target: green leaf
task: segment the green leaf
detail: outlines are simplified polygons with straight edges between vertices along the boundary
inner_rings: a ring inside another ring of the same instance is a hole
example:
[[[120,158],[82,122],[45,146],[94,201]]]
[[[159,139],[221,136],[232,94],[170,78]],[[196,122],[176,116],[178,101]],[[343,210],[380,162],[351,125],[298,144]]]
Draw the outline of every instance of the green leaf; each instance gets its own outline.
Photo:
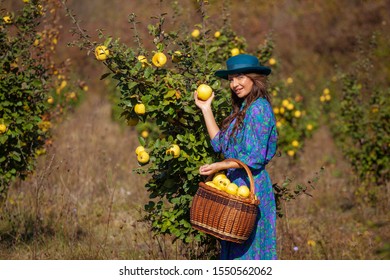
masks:
[[[169,90],[164,96],[165,99],[173,97],[176,93],[176,90]]]
[[[112,74],[112,73],[109,72],[104,74],[100,77],[100,80],[103,80]]]
[[[188,235],[185,239],[186,244],[187,243],[191,243],[193,239],[193,237],[189,236]]]
[[[150,67],[146,67],[144,72],[144,76],[145,78],[149,78],[151,75],[153,71],[154,70]]]
[[[110,44],[112,40],[112,37],[110,37],[106,39],[104,43],[104,46],[109,47]]]
[[[139,136],[138,139],[139,142],[141,146],[145,146],[146,144],[146,142],[144,138]]]
[[[219,48],[215,46],[215,47],[210,48],[208,52],[211,53],[216,52]]]
[[[14,151],[15,152],[13,152],[10,154],[12,159],[16,160],[16,161],[20,162],[21,160],[20,154]]]
[[[138,84],[139,83],[132,81],[133,82],[129,82],[127,85],[129,91],[130,90],[137,86]]]

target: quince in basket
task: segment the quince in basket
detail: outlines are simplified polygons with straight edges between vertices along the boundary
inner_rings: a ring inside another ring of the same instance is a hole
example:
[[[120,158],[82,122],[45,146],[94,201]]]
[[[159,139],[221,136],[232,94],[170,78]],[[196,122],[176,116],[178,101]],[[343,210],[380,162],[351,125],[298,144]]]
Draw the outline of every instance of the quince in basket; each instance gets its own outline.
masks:
[[[239,187],[239,186],[234,183],[231,182],[224,173],[219,172],[214,175],[212,181],[209,181],[205,183],[205,184],[210,186],[216,189],[224,191],[229,194],[238,196],[243,198],[247,198],[250,194],[250,190],[247,186],[243,185]]]
[[[243,185],[239,187],[238,186],[237,195],[244,198],[245,198],[249,197],[250,193],[250,189],[247,186]]]
[[[225,191],[227,186],[231,183],[230,181],[225,174],[221,173],[217,173],[213,178],[212,182],[220,189]]]
[[[224,190],[218,185],[217,185],[211,181],[207,181],[205,184],[219,190]]]
[[[238,185],[234,183],[231,183],[227,185],[226,190],[225,188],[226,193],[233,195],[237,195]]]

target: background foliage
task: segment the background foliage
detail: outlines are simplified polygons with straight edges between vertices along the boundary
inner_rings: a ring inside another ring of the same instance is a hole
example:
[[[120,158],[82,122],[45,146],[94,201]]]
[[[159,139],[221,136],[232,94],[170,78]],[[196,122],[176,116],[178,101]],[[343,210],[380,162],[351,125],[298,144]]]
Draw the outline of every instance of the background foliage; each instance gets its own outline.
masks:
[[[64,113],[78,103],[80,90],[76,89],[70,82],[70,77],[67,72],[66,63],[59,64],[55,58],[59,32],[57,24],[56,11],[58,3],[51,1],[26,1],[20,9],[15,12],[10,12],[4,9],[0,10],[2,17],[0,28],[0,46],[1,50],[0,85],[1,92],[0,99],[0,123],[3,127],[0,133],[1,152],[0,150],[0,198],[5,199],[10,182],[17,178],[24,179],[33,172],[36,161],[36,157],[46,152],[45,146],[51,144],[50,130],[53,122],[58,121]]]

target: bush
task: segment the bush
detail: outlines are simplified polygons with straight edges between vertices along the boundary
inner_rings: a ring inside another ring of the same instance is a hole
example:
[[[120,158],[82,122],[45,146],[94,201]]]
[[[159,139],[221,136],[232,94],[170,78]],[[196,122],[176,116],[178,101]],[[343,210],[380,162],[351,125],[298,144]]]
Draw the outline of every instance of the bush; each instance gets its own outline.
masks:
[[[341,95],[337,103],[331,104],[335,107],[332,116],[338,116],[332,120],[332,129],[335,135],[336,140],[346,157],[350,162],[354,170],[360,179],[362,184],[356,190],[356,194],[372,203],[376,202],[379,195],[390,179],[389,167],[390,163],[388,155],[389,151],[390,136],[388,122],[390,115],[390,105],[389,101],[390,89],[386,83],[377,83],[369,76],[373,74],[369,70],[374,68],[375,62],[379,62],[377,56],[380,52],[379,46],[375,43],[377,39],[374,35],[371,40],[367,40],[368,46],[359,44],[360,50],[358,54],[358,58],[348,73],[341,75]]]
[[[36,157],[45,153],[45,145],[50,143],[50,130],[54,121],[65,112],[68,107],[77,104],[80,93],[70,85],[69,79],[66,75],[66,66],[57,66],[54,62],[55,49],[58,38],[58,30],[50,25],[46,25],[39,29],[40,24],[52,20],[51,14],[46,15],[46,10],[54,11],[57,7],[53,1],[31,1],[24,4],[22,8],[15,13],[1,10],[0,37],[0,51],[1,55],[0,70],[0,142],[1,146],[0,157],[0,200],[6,196],[10,183],[16,178],[24,179],[33,171],[36,161]],[[54,86],[59,83],[58,87]]]

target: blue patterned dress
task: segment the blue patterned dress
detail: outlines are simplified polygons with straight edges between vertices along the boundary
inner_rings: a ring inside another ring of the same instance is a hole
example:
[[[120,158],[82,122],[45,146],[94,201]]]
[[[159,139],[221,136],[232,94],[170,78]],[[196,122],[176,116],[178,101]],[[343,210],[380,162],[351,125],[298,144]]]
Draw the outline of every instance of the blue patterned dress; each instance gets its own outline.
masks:
[[[226,131],[221,131],[211,140],[211,144],[215,152],[221,152],[225,158],[235,158],[245,163],[251,169],[255,185],[255,192],[260,201],[259,210],[259,215],[257,224],[250,237],[245,243],[241,244],[225,241],[221,241],[221,259],[242,259],[255,260],[259,259],[266,260],[277,259],[276,248],[276,208],[272,184],[268,173],[265,169],[266,164],[272,159],[276,152],[277,144],[277,134],[274,114],[271,106],[267,100],[263,98],[259,98],[251,104],[246,113],[241,129],[238,130],[235,137],[229,137],[235,121],[232,122]],[[231,181],[239,185],[245,185],[249,186],[249,180],[246,171],[242,168],[228,170],[227,175]]]

